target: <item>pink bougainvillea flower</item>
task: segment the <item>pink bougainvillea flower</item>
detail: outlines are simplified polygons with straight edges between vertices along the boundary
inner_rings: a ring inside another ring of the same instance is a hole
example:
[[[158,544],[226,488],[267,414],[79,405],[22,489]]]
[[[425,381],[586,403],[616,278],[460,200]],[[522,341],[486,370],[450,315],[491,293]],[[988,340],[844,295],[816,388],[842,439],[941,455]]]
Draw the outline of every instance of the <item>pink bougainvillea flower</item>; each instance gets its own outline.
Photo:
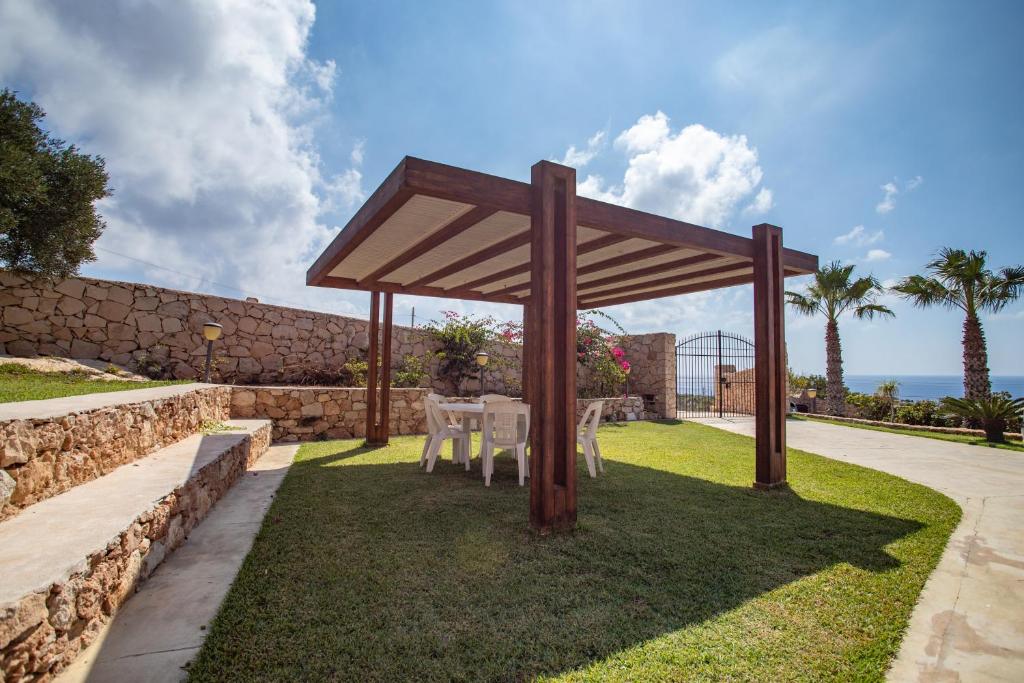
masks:
[[[630,370],[631,366],[629,362],[624,360],[623,360],[620,365],[623,371],[627,372]]]
[[[612,350],[612,354],[615,358],[619,359],[623,358],[625,354],[622,348],[618,347],[614,347]]]

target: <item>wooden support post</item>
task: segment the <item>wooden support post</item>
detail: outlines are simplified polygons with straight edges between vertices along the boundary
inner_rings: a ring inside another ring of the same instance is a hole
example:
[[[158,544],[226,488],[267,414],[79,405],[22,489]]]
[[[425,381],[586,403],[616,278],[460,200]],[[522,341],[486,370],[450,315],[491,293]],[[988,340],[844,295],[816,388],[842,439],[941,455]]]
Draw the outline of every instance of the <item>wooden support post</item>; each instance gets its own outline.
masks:
[[[574,528],[576,523],[576,255],[576,178],[574,169],[542,160],[533,166],[531,172],[531,284],[524,344],[524,355],[529,376],[525,383],[531,407],[530,512],[531,525],[542,532]]]
[[[379,415],[376,436],[378,445],[385,445],[389,444],[390,424],[390,400],[392,333],[393,313],[393,293],[385,293],[384,306],[383,334],[381,346],[381,376],[379,410]]]
[[[522,398],[525,403],[531,404],[529,385],[529,358],[527,352],[526,339],[530,334],[529,327],[530,307],[529,303],[524,303],[523,307],[523,346],[521,366],[521,388]]]
[[[380,333],[380,292],[374,291],[371,295],[369,330],[369,351],[367,378],[366,403],[366,444],[373,445],[378,445],[377,424],[378,351],[378,345]]]
[[[784,323],[784,282],[782,238],[782,228],[766,224],[753,226],[754,297],[756,422],[756,469],[754,486],[760,490],[786,486],[786,415],[788,407],[788,398],[786,394],[786,369]]]

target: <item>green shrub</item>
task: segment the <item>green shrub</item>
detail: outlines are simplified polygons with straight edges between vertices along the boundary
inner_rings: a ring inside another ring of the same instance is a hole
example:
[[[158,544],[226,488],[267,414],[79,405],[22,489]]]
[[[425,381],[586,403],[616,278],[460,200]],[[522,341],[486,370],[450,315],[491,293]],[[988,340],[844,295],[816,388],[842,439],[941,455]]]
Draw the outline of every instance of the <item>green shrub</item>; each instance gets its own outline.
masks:
[[[426,363],[421,357],[407,354],[403,357],[401,365],[392,373],[392,386],[397,387],[418,387],[427,373]]]

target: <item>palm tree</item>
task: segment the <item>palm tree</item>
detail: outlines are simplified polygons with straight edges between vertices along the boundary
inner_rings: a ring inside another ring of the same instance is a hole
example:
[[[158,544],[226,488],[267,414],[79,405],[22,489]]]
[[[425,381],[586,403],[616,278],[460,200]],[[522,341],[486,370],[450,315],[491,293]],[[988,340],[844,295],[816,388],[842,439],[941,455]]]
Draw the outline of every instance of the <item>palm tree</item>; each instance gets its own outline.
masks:
[[[1024,266],[1007,267],[995,273],[986,268],[987,253],[983,251],[966,251],[959,249],[943,248],[935,259],[926,264],[927,276],[913,275],[901,281],[892,289],[922,309],[936,305],[963,311],[965,316],[962,335],[964,379],[964,397],[975,400],[987,398],[991,395],[986,343],[979,316],[981,312],[997,312],[1019,297],[1024,289]]]
[[[887,403],[889,407],[889,420],[893,421],[896,403],[898,399],[899,389],[900,383],[894,379],[890,379],[879,384],[876,390],[876,395]]]
[[[875,277],[869,276],[853,279],[854,265],[844,266],[837,261],[820,268],[814,275],[814,282],[809,285],[805,293],[786,291],[787,302],[800,313],[811,316],[821,313],[826,317],[826,410],[832,415],[842,415],[845,398],[842,367],[842,354],[837,319],[848,310],[857,318],[872,319],[875,315],[895,316],[890,309],[875,302],[884,289]]]

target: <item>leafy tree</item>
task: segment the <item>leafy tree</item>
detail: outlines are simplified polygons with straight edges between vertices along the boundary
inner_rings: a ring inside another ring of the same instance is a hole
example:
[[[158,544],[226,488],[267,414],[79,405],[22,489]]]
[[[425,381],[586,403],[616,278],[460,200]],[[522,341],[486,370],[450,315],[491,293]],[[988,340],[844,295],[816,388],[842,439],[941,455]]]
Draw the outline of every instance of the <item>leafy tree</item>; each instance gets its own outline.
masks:
[[[75,274],[82,263],[95,260],[92,246],[106,225],[95,210],[94,202],[109,195],[108,178],[102,157],[81,154],[75,146],[50,136],[38,126],[45,114],[37,104],[20,101],[12,91],[5,89],[0,92],[0,262],[16,271],[56,278],[63,278]]]
[[[814,275],[814,282],[810,284],[805,293],[786,291],[787,302],[799,312],[809,316],[820,314],[826,316],[826,410],[833,415],[843,415],[844,395],[841,344],[837,319],[848,310],[857,318],[872,318],[876,315],[895,316],[890,309],[876,302],[877,296],[884,291],[877,279],[871,275],[853,280],[854,265],[843,266],[838,262],[832,262],[818,270]]]
[[[986,267],[987,252],[943,248],[935,259],[926,264],[928,275],[913,275],[901,281],[892,289],[920,308],[939,306],[962,311],[965,315],[962,331],[964,382],[964,394],[967,399],[983,399],[992,395],[987,360],[987,348],[984,333],[979,316],[981,312],[997,312],[1016,299],[1024,292],[1024,266],[1006,267],[995,274]]]

